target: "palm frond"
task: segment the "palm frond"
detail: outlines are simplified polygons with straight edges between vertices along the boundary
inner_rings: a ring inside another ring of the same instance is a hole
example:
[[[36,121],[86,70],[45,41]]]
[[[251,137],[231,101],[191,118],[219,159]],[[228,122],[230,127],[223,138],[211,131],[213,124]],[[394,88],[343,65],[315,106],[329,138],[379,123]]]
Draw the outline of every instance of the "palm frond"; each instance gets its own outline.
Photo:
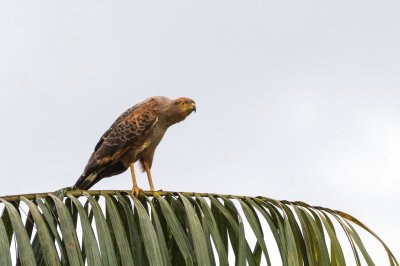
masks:
[[[156,193],[145,192],[138,197],[132,196],[129,191],[66,191],[55,193],[42,193],[0,197],[0,265],[149,265],[230,265],[259,265],[263,263],[270,265],[277,259],[283,265],[345,265],[351,261],[360,266],[364,261],[369,265],[374,265],[373,256],[365,247],[356,229],[368,232],[380,243],[387,254],[390,265],[400,266],[393,254],[383,241],[365,225],[349,214],[300,202],[280,201],[264,197],[251,197],[197,193],[160,192]],[[345,256],[344,241],[349,243],[353,256]],[[346,239],[339,237],[344,234]]]

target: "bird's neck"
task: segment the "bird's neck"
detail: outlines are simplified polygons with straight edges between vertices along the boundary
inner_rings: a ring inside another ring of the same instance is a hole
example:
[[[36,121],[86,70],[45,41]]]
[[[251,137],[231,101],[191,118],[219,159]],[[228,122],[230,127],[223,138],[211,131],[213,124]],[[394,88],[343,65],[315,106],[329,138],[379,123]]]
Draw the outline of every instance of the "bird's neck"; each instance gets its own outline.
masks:
[[[167,126],[172,126],[172,125],[180,122],[184,120],[187,117],[183,114],[175,114],[177,115],[165,117],[165,122]]]

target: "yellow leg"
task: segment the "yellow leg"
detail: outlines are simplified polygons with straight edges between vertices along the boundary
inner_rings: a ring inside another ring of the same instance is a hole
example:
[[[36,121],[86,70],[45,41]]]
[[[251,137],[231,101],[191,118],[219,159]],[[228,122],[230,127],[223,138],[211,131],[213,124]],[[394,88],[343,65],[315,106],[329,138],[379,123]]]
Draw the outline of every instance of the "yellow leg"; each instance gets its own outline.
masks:
[[[150,191],[154,192],[155,191],[154,189],[151,173],[151,171],[147,163],[144,162],[143,164],[146,172],[147,174],[148,180],[150,187]]]
[[[143,190],[139,188],[137,184],[134,168],[134,163],[131,163],[130,166],[132,181],[133,185],[132,190],[132,194],[136,196],[138,196],[140,192],[141,191]]]

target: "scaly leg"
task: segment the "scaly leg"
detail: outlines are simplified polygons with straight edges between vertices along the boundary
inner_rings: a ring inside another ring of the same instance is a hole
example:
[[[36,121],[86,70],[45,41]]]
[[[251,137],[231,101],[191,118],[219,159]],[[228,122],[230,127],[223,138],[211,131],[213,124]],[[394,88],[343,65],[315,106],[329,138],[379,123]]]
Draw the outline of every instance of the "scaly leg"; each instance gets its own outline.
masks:
[[[134,168],[134,163],[131,163],[130,166],[131,173],[133,186],[132,189],[132,193],[133,195],[138,196],[140,192],[141,191],[143,190],[139,188],[137,184]]]
[[[145,162],[143,162],[143,165],[147,174],[148,180],[150,187],[150,191],[154,192],[155,191],[154,189],[151,173],[151,171],[147,163]]]

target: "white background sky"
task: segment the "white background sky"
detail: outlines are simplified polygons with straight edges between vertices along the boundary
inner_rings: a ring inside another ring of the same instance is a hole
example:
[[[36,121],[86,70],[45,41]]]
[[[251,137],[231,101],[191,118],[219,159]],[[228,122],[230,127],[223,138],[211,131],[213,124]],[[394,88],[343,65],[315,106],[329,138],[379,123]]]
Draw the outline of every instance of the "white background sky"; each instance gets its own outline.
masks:
[[[156,152],[153,173],[156,188],[167,190],[209,192],[248,195],[262,195],[278,199],[299,200],[351,213],[372,228],[400,258],[400,217],[398,206],[400,199],[400,2],[396,1],[174,1],[0,1],[0,118],[1,124],[0,195],[51,191],[74,184],[81,173],[98,139],[120,113],[132,105],[150,96],[161,95],[172,97],[187,96],[196,100],[198,112],[169,130]],[[98,183],[93,189],[131,189],[131,181],[127,172]],[[375,249],[372,255],[381,265],[385,265],[383,253]],[[146,175],[139,175],[139,185],[148,188]]]

